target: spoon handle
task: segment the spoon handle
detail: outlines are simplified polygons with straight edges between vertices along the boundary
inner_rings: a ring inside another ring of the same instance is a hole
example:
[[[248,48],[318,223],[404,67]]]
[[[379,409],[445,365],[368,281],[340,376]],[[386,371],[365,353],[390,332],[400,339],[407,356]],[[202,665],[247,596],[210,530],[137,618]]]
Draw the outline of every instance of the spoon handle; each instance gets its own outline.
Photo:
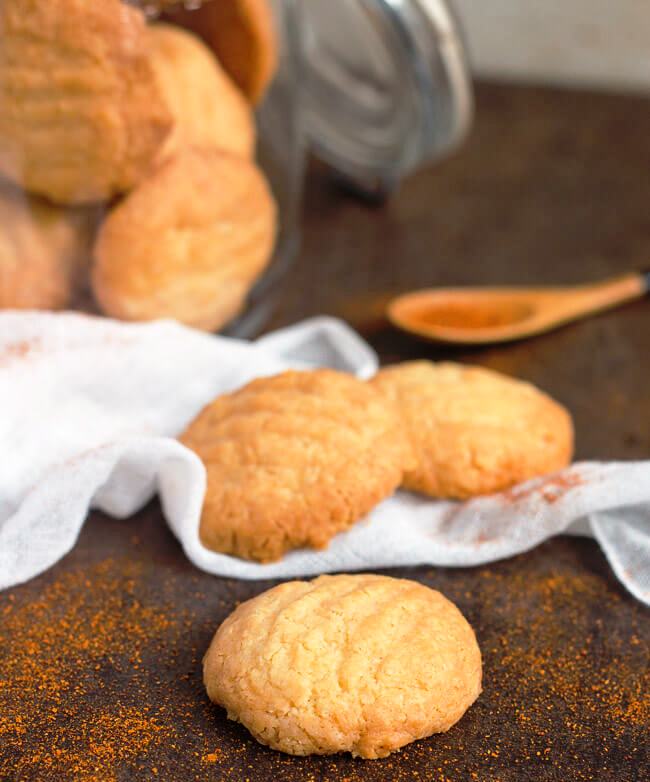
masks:
[[[650,293],[650,269],[645,271],[628,273],[624,275],[599,282],[578,286],[567,291],[560,307],[576,316],[604,310],[614,307],[622,303],[640,298]]]

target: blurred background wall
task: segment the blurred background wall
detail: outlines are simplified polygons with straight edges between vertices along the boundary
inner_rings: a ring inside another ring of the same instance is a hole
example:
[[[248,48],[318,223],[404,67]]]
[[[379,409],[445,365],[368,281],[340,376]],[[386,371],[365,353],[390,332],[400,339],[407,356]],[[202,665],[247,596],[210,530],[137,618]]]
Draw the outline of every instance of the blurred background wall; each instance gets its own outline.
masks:
[[[650,92],[650,0],[452,0],[462,21],[469,44],[476,73],[488,77]]]

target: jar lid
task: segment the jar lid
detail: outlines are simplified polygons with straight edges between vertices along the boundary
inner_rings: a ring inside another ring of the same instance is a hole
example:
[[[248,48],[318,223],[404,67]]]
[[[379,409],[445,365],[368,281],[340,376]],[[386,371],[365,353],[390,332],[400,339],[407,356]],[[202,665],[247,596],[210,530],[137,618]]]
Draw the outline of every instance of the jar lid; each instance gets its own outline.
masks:
[[[301,103],[307,136],[316,154],[332,166],[358,189],[369,195],[380,197],[392,191],[404,175],[423,162],[444,156],[462,139],[470,124],[472,112],[472,89],[458,24],[443,0],[301,0],[303,61],[301,76]]]

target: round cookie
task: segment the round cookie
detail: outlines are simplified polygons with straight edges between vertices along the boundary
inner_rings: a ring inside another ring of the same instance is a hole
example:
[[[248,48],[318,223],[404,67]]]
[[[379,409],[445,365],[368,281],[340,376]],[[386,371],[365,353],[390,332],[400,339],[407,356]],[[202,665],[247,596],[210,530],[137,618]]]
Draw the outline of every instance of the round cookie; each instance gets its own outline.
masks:
[[[142,12],[118,0],[4,0],[0,5],[0,173],[31,192],[42,195],[58,203],[71,204],[106,200],[133,187],[147,172],[170,131],[173,122],[163,102],[148,57],[146,26]]]
[[[272,9],[268,0],[218,0],[205,3],[196,10],[177,9],[167,15],[168,19],[200,35],[214,51],[225,69],[240,89],[253,104],[261,100],[276,70],[278,55],[278,48]]]
[[[100,230],[95,247],[95,264],[92,275],[93,292],[102,310],[110,316],[125,320],[138,321],[169,317],[196,328],[216,330],[233,318],[240,310],[252,285],[270,260],[275,240],[275,205],[265,179],[253,163],[216,150],[182,149],[168,159],[110,212]]]
[[[234,393],[221,396],[203,410],[182,436],[180,441],[199,455],[207,469],[207,488],[200,526],[201,541],[209,549],[263,562],[277,560],[288,550],[301,547],[325,548],[333,536],[353,525],[400,485],[404,468],[412,464],[410,445],[401,431],[399,417],[389,402],[363,382],[350,375],[327,369],[307,372],[292,371],[254,381]]]
[[[481,693],[482,664],[480,651],[473,630],[458,609],[440,593],[416,582],[375,575],[322,576],[311,582],[297,581],[281,584],[238,606],[218,629],[203,661],[203,676],[209,699],[227,709],[229,718],[241,722],[261,744],[295,755],[347,753],[370,759],[383,757],[411,742],[447,730],[457,722]]]
[[[17,309],[60,309],[69,305],[75,291],[85,275],[91,255],[92,240],[99,217],[98,211],[89,208],[64,209],[37,198],[28,196],[22,192],[5,184],[0,184],[0,308]]]
[[[417,456],[417,467],[405,475],[404,487],[437,497],[460,499],[499,491],[534,477],[559,470],[570,462],[573,449],[573,428],[571,418],[566,409],[532,385],[483,368],[443,362],[435,364],[425,360],[400,364],[380,370],[370,383],[399,406]]]
[[[161,93],[175,121],[174,129],[164,146],[160,157],[166,157],[183,144],[208,147],[212,146],[242,157],[252,158],[255,141],[254,122],[249,104],[224,71],[210,49],[196,36],[172,25],[159,23],[149,27],[150,62],[158,81]]]

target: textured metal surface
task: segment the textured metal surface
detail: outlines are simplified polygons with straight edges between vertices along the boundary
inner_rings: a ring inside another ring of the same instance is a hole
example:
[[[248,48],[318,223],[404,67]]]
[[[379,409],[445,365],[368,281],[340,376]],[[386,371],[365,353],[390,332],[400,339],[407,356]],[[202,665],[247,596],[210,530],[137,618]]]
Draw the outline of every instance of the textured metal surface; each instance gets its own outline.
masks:
[[[236,604],[271,585],[216,579],[192,568],[166,527],[156,504],[129,521],[115,521],[92,513],[75,550],[50,572],[0,596],[0,780],[152,780],[420,780],[500,782],[563,782],[577,780],[629,782],[648,778],[648,656],[650,628],[649,613],[620,588],[594,542],[561,537],[513,560],[475,569],[414,568],[390,572],[438,587],[460,606],[476,629],[485,659],[485,691],[475,706],[448,734],[421,741],[385,761],[362,762],[348,758],[288,758],[260,746],[206,701],[200,679],[200,659],[215,628]],[[286,293],[278,324],[321,311],[350,315],[388,360],[423,356],[468,359],[533,380],[567,403],[576,417],[579,458],[643,458],[650,454],[650,364],[650,307],[645,301],[527,342],[506,347],[455,353],[413,341],[388,329],[377,316],[382,297],[430,284],[575,282],[643,266],[650,255],[650,146],[650,113],[644,100],[492,87],[479,90],[478,124],[470,143],[454,160],[416,175],[390,205],[375,211],[343,198],[317,169],[309,189],[304,258]]]

